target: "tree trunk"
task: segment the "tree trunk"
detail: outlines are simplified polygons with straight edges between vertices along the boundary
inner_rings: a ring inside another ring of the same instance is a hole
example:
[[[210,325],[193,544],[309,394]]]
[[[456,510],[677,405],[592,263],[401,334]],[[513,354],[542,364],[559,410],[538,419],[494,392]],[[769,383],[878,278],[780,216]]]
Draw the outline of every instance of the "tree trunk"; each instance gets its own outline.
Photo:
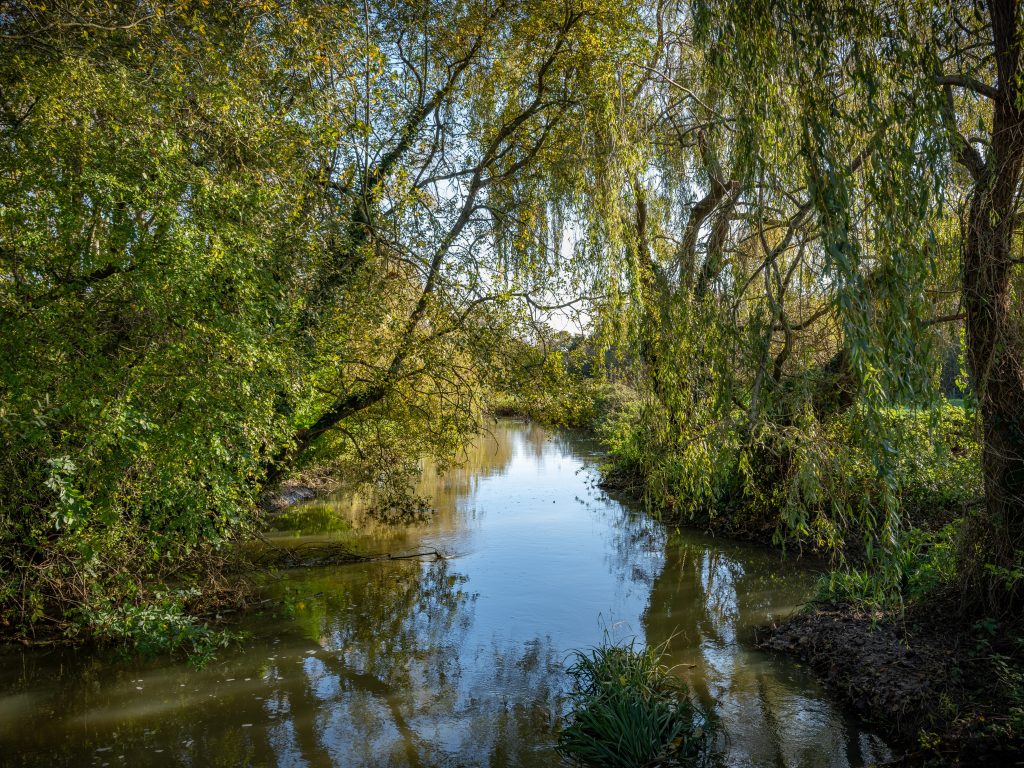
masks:
[[[293,444],[281,450],[268,461],[263,485],[267,488],[273,488],[281,481],[296,459],[304,453],[322,434],[335,426],[343,420],[379,402],[390,392],[392,382],[388,381],[338,398],[315,423],[296,432]]]
[[[1014,265],[1011,249],[1024,155],[1024,117],[1018,99],[1020,39],[1019,9],[1017,0],[991,0],[990,7],[998,76],[998,94],[994,100],[991,151],[976,177],[971,199],[963,257],[963,295],[966,311],[967,351],[978,395],[983,426],[983,469],[985,492],[985,512],[976,522],[963,565],[969,598],[983,598],[985,608],[998,614],[1015,608],[1024,593],[1024,585],[1014,585],[997,571],[987,567],[1011,568],[1024,547],[1024,345],[1012,305],[1011,275]]]

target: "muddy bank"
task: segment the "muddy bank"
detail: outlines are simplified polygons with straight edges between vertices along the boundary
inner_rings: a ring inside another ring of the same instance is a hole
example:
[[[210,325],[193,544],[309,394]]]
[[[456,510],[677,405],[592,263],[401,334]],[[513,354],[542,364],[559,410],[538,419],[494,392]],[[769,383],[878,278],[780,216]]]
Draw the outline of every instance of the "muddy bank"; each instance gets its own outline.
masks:
[[[1009,659],[1010,667],[1020,665],[1018,648],[1000,647],[1003,637],[1010,639],[1016,632],[995,633],[938,606],[913,608],[902,618],[862,614],[846,606],[827,605],[795,616],[780,626],[765,631],[761,646],[792,655],[807,663],[856,713],[885,733],[906,751],[900,765],[991,765],[1024,766],[1024,740],[1014,685],[999,665]]]

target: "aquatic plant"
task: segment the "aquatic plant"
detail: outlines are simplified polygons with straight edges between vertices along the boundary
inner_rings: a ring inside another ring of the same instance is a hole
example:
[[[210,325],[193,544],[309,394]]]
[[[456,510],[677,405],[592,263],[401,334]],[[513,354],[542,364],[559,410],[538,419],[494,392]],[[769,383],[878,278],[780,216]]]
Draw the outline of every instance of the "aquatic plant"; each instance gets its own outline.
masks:
[[[559,734],[558,751],[575,765],[625,768],[694,765],[707,755],[712,730],[710,717],[693,701],[687,684],[662,663],[664,647],[638,649],[633,641],[626,645],[605,644],[587,651],[576,651],[574,662],[568,670],[572,686],[570,696],[571,707],[570,724]]]

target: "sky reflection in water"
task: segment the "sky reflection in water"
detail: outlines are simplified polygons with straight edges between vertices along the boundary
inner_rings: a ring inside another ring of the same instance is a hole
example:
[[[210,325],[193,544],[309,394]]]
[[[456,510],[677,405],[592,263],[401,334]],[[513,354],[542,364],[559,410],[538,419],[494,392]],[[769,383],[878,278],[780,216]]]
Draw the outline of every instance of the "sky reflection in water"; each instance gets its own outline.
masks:
[[[287,542],[343,537],[355,540],[365,551],[397,553],[437,548],[451,559],[431,562],[406,560],[281,573],[274,589],[280,609],[245,619],[250,640],[201,671],[167,660],[128,663],[81,651],[8,652],[0,656],[0,765],[365,766],[558,766],[553,741],[563,708],[564,667],[572,649],[591,646],[606,638],[670,643],[671,657],[698,695],[714,708],[722,724],[721,763],[740,766],[858,766],[890,755],[882,743],[843,715],[804,669],[750,648],[750,628],[779,618],[807,597],[815,575],[766,548],[740,545],[686,532],[672,533],[594,487],[595,445],[583,438],[551,434],[532,426],[503,422],[471,449],[466,465],[439,478],[428,468],[420,491],[433,498],[437,513],[423,526],[397,530],[373,524],[359,504],[346,500],[312,504],[292,516]]]

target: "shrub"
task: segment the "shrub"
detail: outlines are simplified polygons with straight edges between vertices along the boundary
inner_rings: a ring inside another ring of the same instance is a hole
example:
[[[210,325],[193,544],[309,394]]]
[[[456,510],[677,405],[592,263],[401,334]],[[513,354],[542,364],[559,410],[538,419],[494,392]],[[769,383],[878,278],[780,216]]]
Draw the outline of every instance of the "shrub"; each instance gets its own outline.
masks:
[[[981,494],[980,450],[973,416],[960,408],[945,404],[931,411],[892,407],[882,415],[881,436],[866,430],[863,411],[857,407],[824,423],[809,422],[798,429],[765,422],[748,435],[727,420],[715,428],[673,420],[658,402],[637,400],[614,413],[603,423],[600,434],[608,449],[608,474],[631,478],[651,505],[673,517],[705,519],[721,529],[764,537],[776,528],[780,539],[795,539],[822,550],[857,546],[869,529],[884,530],[882,515],[900,509],[894,528],[919,527],[935,531],[955,518]],[[871,457],[871,443],[883,439],[891,461],[883,474]],[[736,415],[737,424],[746,419],[743,413]]]
[[[190,615],[187,603],[200,597],[199,589],[160,592],[138,604],[114,604],[110,602],[82,609],[82,618],[97,640],[110,642],[127,647],[144,656],[151,656],[168,653],[184,653],[199,668],[212,659],[216,651],[226,647],[241,636],[223,629],[214,629]]]
[[[525,416],[546,426],[601,430],[604,423],[614,414],[627,409],[636,396],[635,391],[625,385],[604,380],[563,373],[553,381],[529,391],[495,393],[489,400],[489,410],[493,416]]]

